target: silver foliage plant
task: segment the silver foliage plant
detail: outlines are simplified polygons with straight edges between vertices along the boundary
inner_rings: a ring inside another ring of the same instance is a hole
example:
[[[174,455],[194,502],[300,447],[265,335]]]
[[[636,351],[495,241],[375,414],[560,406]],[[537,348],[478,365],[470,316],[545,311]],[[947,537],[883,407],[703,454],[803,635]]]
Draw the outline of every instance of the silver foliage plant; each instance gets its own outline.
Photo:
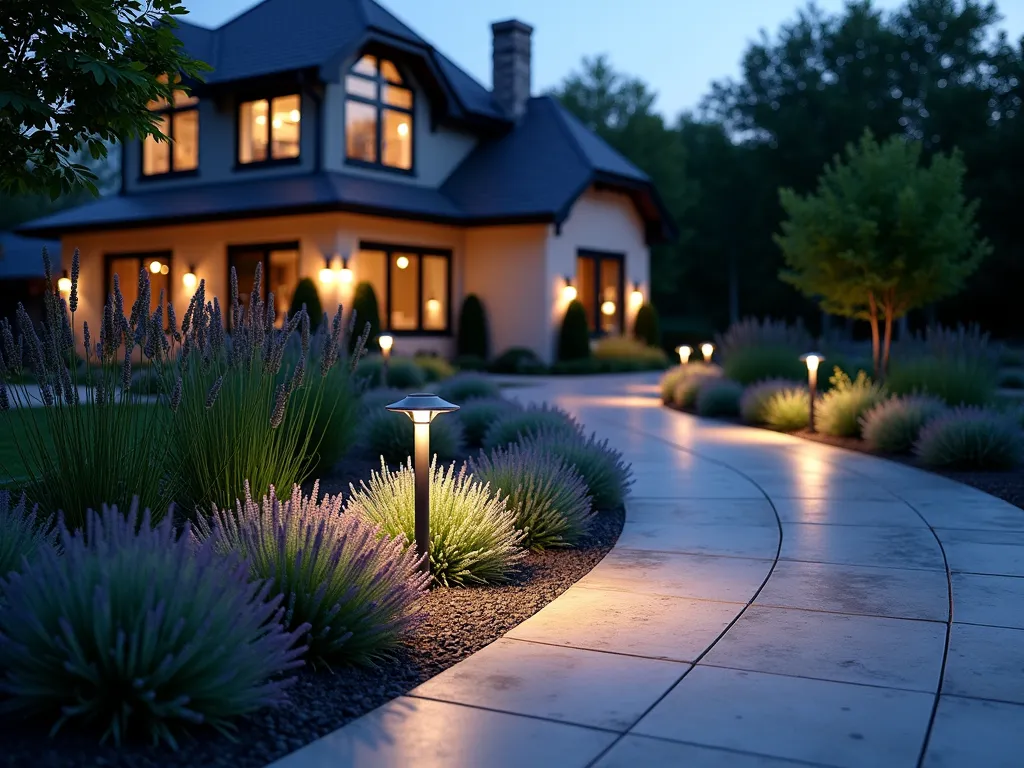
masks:
[[[380,527],[354,515],[342,513],[342,497],[326,495],[318,501],[319,487],[317,482],[308,497],[295,485],[289,498],[279,499],[273,486],[259,502],[253,498],[247,485],[244,501],[238,501],[234,509],[214,509],[210,521],[200,518],[196,528],[200,540],[211,540],[218,551],[239,554],[248,560],[251,578],[270,581],[272,592],[283,596],[286,626],[293,631],[307,625],[308,657],[317,662],[341,661],[370,664],[388,656],[420,618],[414,607],[429,583],[429,575],[421,572],[414,549],[406,547],[405,537],[388,535]]]
[[[463,468],[456,472],[453,465],[441,469],[435,460],[431,465],[430,508],[430,571],[435,581],[445,586],[460,586],[503,583],[510,579],[524,556],[523,533],[515,529],[515,514],[506,506],[505,501],[485,484],[477,481]],[[391,471],[382,460],[381,471],[372,473],[369,483],[361,482],[359,489],[352,487],[345,513],[359,516],[377,525],[389,536],[403,536],[411,547],[415,539],[415,504],[414,475],[411,462],[397,471]]]
[[[532,405],[524,409],[509,408],[488,430],[483,441],[483,447],[488,450],[520,441],[527,436],[540,431],[555,432],[569,436],[583,436],[583,428],[571,414],[557,407],[546,404],[540,406]]]
[[[23,494],[17,504],[12,504],[12,494],[3,489],[0,493],[0,579],[10,572],[20,569],[24,561],[32,559],[39,550],[52,547],[56,539],[56,531],[53,518],[41,518],[36,507],[27,505],[26,498]],[[0,587],[0,603],[2,603],[2,587]]]
[[[948,411],[932,420],[921,429],[914,451],[920,463],[927,467],[966,470],[1003,470],[1019,466],[1024,460],[1024,437],[1018,425],[1006,414],[975,407],[959,407]]]
[[[69,721],[96,728],[116,745],[137,734],[176,747],[178,735],[190,726],[205,724],[229,733],[231,718],[283,702],[288,672],[302,665],[304,625],[287,631],[279,624],[284,612],[280,597],[270,595],[270,584],[251,580],[246,562],[215,553],[211,542],[197,548],[188,530],[177,536],[169,515],[157,526],[134,503],[126,515],[113,507],[87,514],[84,531],[72,532],[60,524],[59,549],[42,547],[20,572],[10,573],[0,585],[6,603],[0,613],[0,689],[10,710],[52,718],[54,734]]]
[[[504,497],[507,505],[516,515],[516,528],[524,532],[524,545],[535,551],[576,545],[587,532],[594,516],[587,486],[580,474],[562,458],[550,456],[535,449],[513,444],[505,448],[499,447],[470,460],[468,469],[476,479],[487,484]]]
[[[620,452],[611,447],[607,439],[599,441],[595,433],[586,439],[582,434],[572,434],[563,430],[546,428],[529,434],[522,442],[524,446],[551,461],[562,460],[577,471],[583,478],[594,507],[599,510],[615,509],[621,506],[632,483],[632,470]]]
[[[911,395],[907,396],[891,398],[876,405],[862,416],[862,437],[872,450],[885,453],[902,454],[910,452],[922,429],[926,424],[941,415],[946,409],[945,403],[939,398],[926,395]]]

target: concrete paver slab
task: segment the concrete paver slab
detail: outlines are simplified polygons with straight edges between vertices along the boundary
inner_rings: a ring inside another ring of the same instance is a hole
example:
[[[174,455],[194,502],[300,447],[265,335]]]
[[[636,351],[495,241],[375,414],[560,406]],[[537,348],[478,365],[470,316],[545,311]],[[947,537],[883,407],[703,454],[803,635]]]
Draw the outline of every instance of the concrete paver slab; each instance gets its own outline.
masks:
[[[805,499],[778,498],[772,501],[782,523],[810,523],[855,526],[927,527],[925,523],[914,509],[904,502],[895,500]]]
[[[691,768],[806,768],[808,764],[775,758],[638,736],[626,735],[618,742],[595,764],[594,768],[632,768],[662,766],[676,766]]]
[[[1024,630],[996,627],[961,624],[952,624],[942,693],[972,697],[999,700],[1024,704]]]
[[[923,764],[923,768],[1019,768],[1024,758],[1024,706],[942,695]]]
[[[710,525],[690,526],[662,523],[626,522],[616,545],[632,549],[766,559],[773,559],[778,549],[779,534],[776,528],[757,526]]]
[[[1024,629],[1024,579],[1014,577],[955,573],[951,577],[953,596],[953,620],[959,622]]]
[[[780,558],[788,560],[895,568],[926,569],[944,571],[945,566],[941,550],[933,534],[926,527],[912,528],[889,527],[844,526],[839,530],[830,530],[827,526],[796,523],[783,523],[783,540]]]

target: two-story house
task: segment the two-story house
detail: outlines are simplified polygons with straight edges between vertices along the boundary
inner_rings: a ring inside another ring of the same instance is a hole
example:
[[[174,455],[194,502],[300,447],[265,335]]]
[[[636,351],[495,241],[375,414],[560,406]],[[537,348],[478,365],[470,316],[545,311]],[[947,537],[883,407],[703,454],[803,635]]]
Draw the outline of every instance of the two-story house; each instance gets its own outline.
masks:
[[[80,313],[95,323],[116,272],[127,300],[132,301],[139,269],[150,269],[155,298],[161,288],[182,308],[202,278],[208,294],[227,299],[230,267],[236,268],[243,298],[251,289],[255,267],[259,262],[283,312],[300,277],[316,279],[323,306],[349,305],[356,282],[372,283],[380,304],[382,327],[397,337],[396,350],[451,353],[460,302],[471,292],[480,297],[489,316],[493,350],[523,345],[550,361],[564,308],[574,295],[584,303],[594,332],[625,333],[649,289],[649,245],[670,236],[673,226],[648,178],[547,96],[531,97],[531,26],[514,20],[493,24],[493,91],[485,88],[373,0],[266,0],[215,30],[182,23],[177,32],[189,53],[213,66],[204,83],[191,83],[170,103],[152,103],[170,143],[149,140],[123,145],[121,194],[32,222],[19,229],[22,234],[60,239],[65,254],[81,249]]]

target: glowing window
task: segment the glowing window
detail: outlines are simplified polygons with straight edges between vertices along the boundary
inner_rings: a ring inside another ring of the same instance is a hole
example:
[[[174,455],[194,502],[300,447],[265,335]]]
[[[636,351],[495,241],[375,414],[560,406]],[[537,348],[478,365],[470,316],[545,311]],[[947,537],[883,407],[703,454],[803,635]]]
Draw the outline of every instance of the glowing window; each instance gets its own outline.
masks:
[[[242,102],[239,107],[238,163],[247,164],[298,158],[300,153],[301,101],[300,95],[294,94],[274,98]]]
[[[622,254],[591,251],[579,251],[577,255],[577,266],[578,298],[585,308],[591,332],[601,334],[621,334],[624,328],[623,285],[623,267],[624,259]]]
[[[167,99],[160,97],[149,102],[148,108],[156,114],[157,126],[170,141],[158,141],[152,136],[146,136],[142,143],[142,175],[146,177],[178,172],[194,171],[198,166],[198,136],[199,126],[198,99],[181,89],[175,89],[173,104],[168,103]],[[159,79],[166,84],[167,77],[163,76]]]
[[[411,170],[413,161],[414,105],[413,93],[392,61],[367,55],[361,57],[351,69],[346,78],[346,158],[351,162],[376,165],[407,171]]]
[[[123,298],[125,317],[130,316],[132,308],[138,297],[138,288],[141,271],[145,270],[148,276],[150,285],[150,295],[149,314],[156,310],[160,300],[161,290],[164,296],[164,306],[171,298],[171,253],[166,251],[158,252],[108,255],[106,259],[108,292],[112,292],[114,275],[118,277],[120,289]]]
[[[450,253],[446,251],[364,243],[356,257],[355,266],[359,280],[371,284],[377,298],[382,328],[391,332],[424,333],[448,333],[450,328]]]

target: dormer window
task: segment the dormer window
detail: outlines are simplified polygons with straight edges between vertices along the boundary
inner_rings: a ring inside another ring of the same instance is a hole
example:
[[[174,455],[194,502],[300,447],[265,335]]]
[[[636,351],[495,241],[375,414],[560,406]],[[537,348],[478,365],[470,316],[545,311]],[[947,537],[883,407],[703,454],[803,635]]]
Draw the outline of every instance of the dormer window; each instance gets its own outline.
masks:
[[[269,99],[247,101],[239,104],[238,139],[238,164],[245,165],[262,163],[293,162],[299,158],[300,148],[301,98],[297,93]]]
[[[149,102],[148,108],[158,116],[158,126],[162,133],[169,138],[171,142],[159,142],[150,135],[144,139],[142,149],[142,173],[144,177],[159,176],[174,173],[195,171],[198,166],[198,135],[199,127],[198,98],[188,94],[183,90],[176,88],[172,104],[162,97]],[[161,76],[161,81],[167,83],[167,76]]]
[[[346,78],[346,158],[349,163],[408,171],[412,170],[413,152],[413,93],[392,61],[365,54],[353,66]]]

